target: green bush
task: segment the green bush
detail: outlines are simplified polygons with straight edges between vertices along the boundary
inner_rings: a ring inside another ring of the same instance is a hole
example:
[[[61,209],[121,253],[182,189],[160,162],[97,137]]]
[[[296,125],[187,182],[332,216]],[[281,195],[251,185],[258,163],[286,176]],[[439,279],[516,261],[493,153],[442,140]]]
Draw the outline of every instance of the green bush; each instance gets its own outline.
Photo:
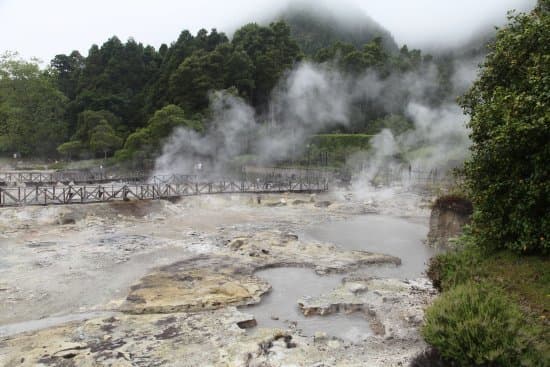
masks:
[[[529,347],[528,333],[524,326],[524,319],[517,305],[506,298],[497,288],[471,283],[467,283],[458,286],[443,294],[427,309],[422,333],[426,341],[440,352],[443,358],[453,361],[460,366],[494,366],[509,367],[540,365],[533,356],[532,351]]]
[[[361,151],[367,151],[370,146],[370,140],[373,135],[361,134],[339,134],[320,134],[312,136],[309,142],[309,147],[308,151],[304,152],[304,158],[310,157],[312,162],[314,162],[328,152],[328,164],[331,166],[342,166],[347,160],[351,156]]]
[[[445,291],[457,285],[462,284],[480,275],[480,266],[485,255],[481,249],[472,242],[473,237],[468,234],[469,228],[464,229],[466,233],[461,236],[454,249],[438,254],[430,259],[426,273],[432,282],[435,288],[441,291]]]

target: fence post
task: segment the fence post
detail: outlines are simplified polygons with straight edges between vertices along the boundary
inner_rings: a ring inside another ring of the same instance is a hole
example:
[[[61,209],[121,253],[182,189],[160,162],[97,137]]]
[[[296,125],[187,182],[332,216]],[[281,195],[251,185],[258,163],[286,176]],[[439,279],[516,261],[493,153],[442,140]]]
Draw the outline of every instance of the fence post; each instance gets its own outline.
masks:
[[[128,190],[126,185],[124,185],[122,189],[123,198],[122,196],[123,201],[128,201],[129,199],[127,198]]]

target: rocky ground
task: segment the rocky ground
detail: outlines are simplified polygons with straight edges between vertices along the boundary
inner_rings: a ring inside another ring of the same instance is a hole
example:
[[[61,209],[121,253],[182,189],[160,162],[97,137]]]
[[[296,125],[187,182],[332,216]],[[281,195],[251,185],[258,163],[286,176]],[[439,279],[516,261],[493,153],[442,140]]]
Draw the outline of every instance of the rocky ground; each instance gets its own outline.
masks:
[[[345,192],[321,195],[217,196],[184,199],[175,203],[161,201],[1,209],[0,217],[0,365],[5,366],[320,366],[403,366],[425,346],[418,333],[425,307],[435,295],[427,279],[379,279],[369,276],[369,266],[375,264],[400,264],[400,259],[388,255],[342,249],[332,244],[303,240],[295,234],[306,226],[372,212],[410,216],[412,220],[425,220],[428,213],[422,207],[426,202],[410,193],[399,196],[356,200]],[[341,272],[346,274],[341,286],[324,295],[305,295],[301,300],[293,300],[305,315],[325,315],[333,313],[354,313],[362,316],[373,331],[372,337],[358,342],[340,340],[320,330],[312,336],[303,335],[294,322],[286,329],[259,328],[253,315],[240,306],[259,303],[272,286],[254,275],[256,270],[287,266],[311,268],[319,274]]]

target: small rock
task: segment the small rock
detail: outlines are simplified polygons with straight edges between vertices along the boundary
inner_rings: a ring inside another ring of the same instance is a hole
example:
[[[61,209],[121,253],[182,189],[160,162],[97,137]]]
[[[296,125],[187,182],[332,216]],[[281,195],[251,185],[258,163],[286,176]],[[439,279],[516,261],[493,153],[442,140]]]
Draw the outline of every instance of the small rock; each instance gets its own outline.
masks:
[[[241,321],[237,322],[237,326],[242,329],[246,329],[255,327],[256,325],[257,327],[257,322],[253,317],[252,319],[246,320]]]
[[[317,331],[319,332],[315,332],[314,337],[314,342],[318,342],[325,341],[327,340],[328,336],[325,332]]]
[[[354,294],[359,294],[368,291],[368,287],[363,283],[359,283],[353,282],[351,283],[347,283],[346,286],[350,292],[351,292]]]
[[[332,203],[329,201],[319,201],[314,204],[315,207],[321,208],[325,208],[331,205]]]
[[[334,349],[338,349],[340,347],[341,343],[337,340],[333,340],[335,339],[331,340],[327,343],[328,347]]]
[[[231,241],[230,240],[229,247],[233,250],[237,250],[241,248],[245,243],[243,239],[235,239]]]

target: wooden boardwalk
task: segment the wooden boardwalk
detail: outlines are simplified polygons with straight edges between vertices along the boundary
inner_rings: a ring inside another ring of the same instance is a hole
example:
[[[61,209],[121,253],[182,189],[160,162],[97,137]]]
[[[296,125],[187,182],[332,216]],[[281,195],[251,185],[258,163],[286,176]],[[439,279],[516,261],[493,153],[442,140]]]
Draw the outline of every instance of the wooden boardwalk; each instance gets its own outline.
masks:
[[[84,184],[103,183],[116,181],[131,182],[142,182],[147,180],[148,176],[144,173],[139,172],[128,174],[117,174],[98,172],[74,171],[13,171],[9,172],[0,172],[0,186],[7,186],[19,184],[32,185],[53,185],[59,183],[67,184],[71,183],[78,184]]]
[[[328,182],[324,180],[297,180],[273,182],[222,180],[207,182],[201,182],[194,180],[187,180],[183,177],[174,176],[170,179],[166,177],[158,177],[151,179],[149,183],[140,183],[77,185],[53,185],[25,187],[0,187],[0,207],[35,205],[49,205],[94,203],[117,201],[167,199],[172,199],[186,196],[210,194],[251,193],[320,192],[328,190]]]

